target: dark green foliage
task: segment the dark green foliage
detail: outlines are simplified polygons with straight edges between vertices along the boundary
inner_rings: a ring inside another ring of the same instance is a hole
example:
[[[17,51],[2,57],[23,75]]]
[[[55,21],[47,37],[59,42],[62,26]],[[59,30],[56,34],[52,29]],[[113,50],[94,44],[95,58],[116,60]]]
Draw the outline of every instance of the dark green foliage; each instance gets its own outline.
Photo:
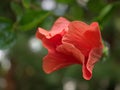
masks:
[[[0,49],[3,49],[11,47],[14,43],[15,41],[15,36],[13,31],[11,30],[13,29],[12,26],[13,22],[9,19],[5,17],[0,17]]]
[[[19,23],[20,24],[19,29],[22,30],[27,31],[25,30],[30,30],[34,28],[37,28],[37,25],[45,19],[49,14],[49,12],[37,10],[38,11],[32,10],[27,10],[22,17]]]

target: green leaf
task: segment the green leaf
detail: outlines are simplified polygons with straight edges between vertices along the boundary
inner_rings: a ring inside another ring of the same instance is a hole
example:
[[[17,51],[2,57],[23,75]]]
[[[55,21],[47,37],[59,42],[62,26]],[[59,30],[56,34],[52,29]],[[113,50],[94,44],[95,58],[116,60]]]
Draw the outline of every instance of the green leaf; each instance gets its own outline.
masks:
[[[41,27],[47,30],[51,30],[50,29],[52,26],[55,20],[56,20],[55,17],[51,16],[47,17],[46,17],[43,22],[42,22],[37,26],[40,27]]]
[[[76,0],[55,0],[60,3],[62,3],[71,4]]]
[[[38,11],[28,10],[23,16],[19,23],[20,24],[19,29],[22,30],[27,31],[25,30],[30,30],[36,27],[37,27],[37,25],[45,19],[49,14],[49,12],[43,11]]]
[[[72,20],[82,20],[84,16],[84,14],[83,9],[79,6],[75,4],[71,7],[70,6],[68,13],[66,13],[67,17],[68,17]],[[79,12],[78,13],[78,11],[79,11]]]
[[[116,10],[119,10],[120,4],[120,2],[114,2],[116,3],[112,3],[107,5],[100,11],[98,16],[96,18],[95,17],[93,21],[98,21],[101,26],[103,27],[103,26],[108,24],[110,22],[111,18],[111,17],[116,16],[114,15],[119,12]]]
[[[111,4],[107,5],[107,6],[103,8],[98,17],[99,22],[100,21],[104,20],[108,15],[109,17],[110,12],[112,11],[113,5],[114,4]]]
[[[89,0],[87,4],[88,9],[89,9],[92,14],[99,14],[99,12],[102,8],[106,6],[108,4],[104,1],[106,0]]]
[[[17,21],[19,21],[23,13],[22,7],[17,3],[13,2],[11,2],[11,8],[14,13],[16,16]]]
[[[7,28],[11,26],[12,25],[12,21],[9,19],[4,17],[0,17],[0,31],[1,31],[5,28]]]
[[[14,36],[15,36],[13,32],[12,31],[12,21],[9,19],[4,17],[0,17],[0,28],[1,26],[0,31],[0,49],[4,49],[9,48],[12,46],[13,46],[15,40]]]
[[[30,8],[31,0],[22,0],[22,3],[25,8]]]

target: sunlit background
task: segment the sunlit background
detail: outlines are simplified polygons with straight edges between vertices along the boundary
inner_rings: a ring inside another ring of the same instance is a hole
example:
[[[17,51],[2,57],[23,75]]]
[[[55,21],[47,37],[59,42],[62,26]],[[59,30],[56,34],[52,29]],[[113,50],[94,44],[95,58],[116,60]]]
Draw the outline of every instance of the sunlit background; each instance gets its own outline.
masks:
[[[0,2],[0,90],[120,90],[120,0],[4,0]],[[103,57],[101,59],[96,65],[93,72],[93,76],[91,80],[87,81],[82,78],[82,73],[80,65],[75,65],[62,69],[51,74],[44,74],[42,67],[42,59],[47,53],[47,49],[43,48],[42,44],[40,40],[36,39],[35,35],[37,27],[41,27],[47,30],[51,30],[50,29],[56,19],[61,16],[62,16],[70,20],[70,21],[75,20],[80,20],[85,22],[89,24],[94,21],[99,22],[105,46]]]

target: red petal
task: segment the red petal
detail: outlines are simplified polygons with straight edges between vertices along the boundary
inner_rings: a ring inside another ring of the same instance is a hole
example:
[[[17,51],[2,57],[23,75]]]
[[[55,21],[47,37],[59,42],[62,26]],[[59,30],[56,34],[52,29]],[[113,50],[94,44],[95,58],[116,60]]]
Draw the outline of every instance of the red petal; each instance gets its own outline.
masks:
[[[52,28],[51,31],[48,31],[41,28],[38,28],[37,32],[36,33],[36,37],[40,38],[41,40],[44,36],[46,38],[50,38],[57,34],[59,34],[64,31],[66,31],[70,22],[64,18],[62,17],[61,17],[57,19]]]
[[[49,39],[45,38],[42,39],[43,46],[48,49],[48,52],[55,52],[56,51],[56,47],[61,44],[61,42],[62,36],[59,34],[56,35]]]
[[[59,19],[58,17],[58,21],[57,19],[53,26],[51,31],[48,31],[41,28],[38,28],[37,32],[36,33],[36,37],[42,40],[43,44],[45,47],[46,48],[50,51],[55,50],[55,49],[57,46],[57,45],[61,44],[61,39],[64,34],[65,34],[68,27],[69,21],[62,17],[60,17]]]
[[[86,32],[89,27],[90,26],[82,22],[76,21],[73,22],[69,24],[69,29],[67,33],[63,38],[63,42],[71,43],[80,50],[83,54],[87,56],[89,51],[90,51],[91,46],[89,44],[86,40],[86,38],[84,36],[84,32]]]
[[[43,63],[43,68],[46,73],[50,73],[54,71],[67,66],[73,64],[81,64],[83,62],[84,58],[84,57],[81,52],[72,45],[68,43],[65,43],[61,45],[57,48],[57,52],[51,53],[50,53],[44,58]]]
[[[99,61],[102,54],[102,48],[95,48],[91,50],[89,54],[88,60],[85,61],[82,67],[83,76],[86,80],[90,80],[92,76],[92,71],[95,64],[95,63]]]
[[[102,47],[102,43],[99,27],[97,23],[95,23],[95,22],[90,25],[90,26],[84,23],[85,22],[73,21],[75,22],[71,22],[69,25],[69,29],[68,33],[64,36],[63,41],[64,42],[72,43],[75,47],[76,47],[86,56],[88,56],[89,52],[92,48],[98,47]]]
[[[86,37],[87,43],[88,41],[93,48],[96,47],[103,47],[102,42],[102,40],[99,26],[97,22],[93,22],[90,26],[90,28],[88,28],[88,30],[84,33],[84,37]]]
[[[69,43],[65,43],[65,41],[63,44],[57,47],[57,51],[62,53],[62,54],[66,55],[70,57],[74,57],[75,58],[74,61],[76,61],[81,64],[84,62],[84,56],[80,51],[79,49],[78,49],[73,45]]]
[[[70,22],[66,19],[62,17],[61,17],[57,19],[53,26],[51,30],[52,33],[58,33],[65,29],[66,31],[68,28],[68,26]]]
[[[53,36],[52,34],[45,30],[41,28],[38,28],[37,33],[36,31],[36,36],[37,38],[42,40],[43,46],[49,50],[47,51],[54,51],[56,49],[57,45],[60,45],[61,43],[62,36],[66,33],[64,30],[63,30],[57,34],[56,34]]]
[[[77,63],[71,59],[73,59],[73,58],[65,56],[65,55],[58,53],[52,53],[54,54],[51,53],[46,56],[45,57],[43,60],[43,69],[46,73],[50,73],[57,70],[69,65]]]
[[[49,32],[41,28],[38,28],[37,32],[36,33],[36,37],[40,39],[43,39],[45,36],[45,38],[49,38],[50,37]]]

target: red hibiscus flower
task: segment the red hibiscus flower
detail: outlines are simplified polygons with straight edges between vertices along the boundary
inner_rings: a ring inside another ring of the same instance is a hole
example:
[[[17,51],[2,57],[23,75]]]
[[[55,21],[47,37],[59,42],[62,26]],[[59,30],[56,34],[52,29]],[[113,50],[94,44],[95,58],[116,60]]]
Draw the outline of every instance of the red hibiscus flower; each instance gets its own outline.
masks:
[[[73,21],[71,22],[62,17],[60,17],[54,24],[51,30],[49,31],[39,28],[38,29],[36,33],[36,37],[41,40],[42,40],[43,45],[47,50],[48,48],[48,53],[43,59],[43,69],[46,73],[50,73],[57,70],[70,65],[77,64],[81,64],[82,66],[82,71],[84,79],[89,80],[91,79],[92,75],[92,71],[95,64],[100,58],[102,54],[103,45],[102,42],[99,26],[97,22],[93,22],[92,24],[88,25],[86,23],[79,21]]]

